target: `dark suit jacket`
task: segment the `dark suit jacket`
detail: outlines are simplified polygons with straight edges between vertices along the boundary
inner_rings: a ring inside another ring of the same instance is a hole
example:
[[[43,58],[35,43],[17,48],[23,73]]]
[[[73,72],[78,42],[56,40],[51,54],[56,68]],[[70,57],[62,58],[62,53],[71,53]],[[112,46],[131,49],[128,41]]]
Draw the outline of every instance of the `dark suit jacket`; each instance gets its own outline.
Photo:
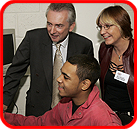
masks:
[[[30,65],[31,81],[29,90],[27,91],[26,106],[26,115],[31,115],[38,116],[42,115],[47,111],[50,109],[51,102],[52,98],[52,93],[53,67],[52,46],[52,42],[49,36],[46,28],[40,28],[42,29],[38,29],[32,30],[27,32],[25,37],[19,47],[13,59],[13,62],[9,69],[8,68],[7,74],[5,78],[4,95],[4,104],[8,106],[11,102],[18,88],[20,81],[20,80],[24,75],[26,71],[28,66]],[[92,42],[86,38],[72,32],[69,35],[69,42],[68,47],[67,58],[68,58],[73,55],[78,54],[89,54],[93,57],[93,49]]]

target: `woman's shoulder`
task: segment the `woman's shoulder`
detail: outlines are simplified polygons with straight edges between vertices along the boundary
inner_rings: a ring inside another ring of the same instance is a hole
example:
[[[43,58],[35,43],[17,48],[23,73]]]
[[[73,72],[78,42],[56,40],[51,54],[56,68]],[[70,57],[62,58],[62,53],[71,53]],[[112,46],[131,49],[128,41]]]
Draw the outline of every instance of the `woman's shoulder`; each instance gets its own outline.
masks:
[[[99,52],[102,53],[109,51],[107,50],[114,48],[110,45],[106,45],[105,42],[102,42],[100,45]]]

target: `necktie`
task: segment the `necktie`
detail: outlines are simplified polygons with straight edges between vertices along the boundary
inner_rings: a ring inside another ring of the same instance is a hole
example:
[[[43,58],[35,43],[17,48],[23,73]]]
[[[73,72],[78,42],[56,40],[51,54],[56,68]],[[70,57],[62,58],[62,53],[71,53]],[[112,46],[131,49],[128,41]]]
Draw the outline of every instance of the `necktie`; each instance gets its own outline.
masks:
[[[53,88],[52,97],[52,101],[51,108],[55,107],[57,105],[61,98],[59,94],[58,88],[58,84],[56,80],[60,75],[61,74],[60,70],[62,66],[62,55],[60,49],[61,44],[56,44],[56,48],[57,48],[55,55],[54,61],[53,72]]]

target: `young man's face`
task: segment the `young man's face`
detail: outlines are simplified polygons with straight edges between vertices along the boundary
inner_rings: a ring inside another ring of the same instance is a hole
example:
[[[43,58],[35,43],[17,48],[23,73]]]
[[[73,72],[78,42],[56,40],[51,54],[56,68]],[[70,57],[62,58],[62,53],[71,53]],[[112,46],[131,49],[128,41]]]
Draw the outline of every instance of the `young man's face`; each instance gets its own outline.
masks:
[[[49,35],[51,38],[53,42],[58,42],[58,43],[64,40],[68,34],[70,32],[74,29],[75,25],[73,23],[70,27],[68,20],[67,22],[68,18],[68,12],[69,11],[65,10],[59,12],[50,10],[49,11],[47,15],[47,28]]]
[[[77,75],[76,76],[76,72],[77,66],[75,65],[73,65],[68,62],[66,62],[63,66],[61,70],[61,74],[57,79],[57,80],[59,87],[58,86],[59,94],[63,97],[68,97],[77,98],[79,97],[82,90],[81,89],[82,83],[79,83],[79,79]]]

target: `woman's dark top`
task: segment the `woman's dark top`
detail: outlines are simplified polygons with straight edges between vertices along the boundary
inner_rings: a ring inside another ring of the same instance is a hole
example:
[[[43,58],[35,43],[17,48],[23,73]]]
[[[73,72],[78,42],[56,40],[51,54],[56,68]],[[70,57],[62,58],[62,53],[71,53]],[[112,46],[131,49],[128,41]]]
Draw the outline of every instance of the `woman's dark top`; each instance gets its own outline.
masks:
[[[117,66],[115,63],[111,62],[105,78],[105,85],[106,89],[105,92],[104,101],[111,107],[113,111],[128,112],[133,112],[133,110],[130,100],[127,89],[127,84],[119,81],[115,79],[114,78],[116,70],[117,68],[118,70],[123,72],[123,65],[121,65]]]

